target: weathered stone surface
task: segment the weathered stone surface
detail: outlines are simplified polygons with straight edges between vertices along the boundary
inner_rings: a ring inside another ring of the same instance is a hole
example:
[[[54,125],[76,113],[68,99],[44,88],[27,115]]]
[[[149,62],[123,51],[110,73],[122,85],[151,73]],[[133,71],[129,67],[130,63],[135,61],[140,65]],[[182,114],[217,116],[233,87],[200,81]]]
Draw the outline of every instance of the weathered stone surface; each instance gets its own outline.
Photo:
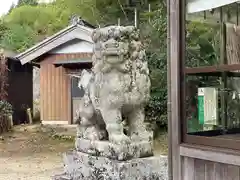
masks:
[[[134,158],[146,157],[153,156],[153,152],[152,143],[148,141],[132,142],[134,143],[128,144],[118,145],[110,143],[109,141],[93,141],[85,139],[80,138],[76,138],[75,146],[77,151],[87,153],[94,156],[98,156],[107,157],[111,159],[120,160],[118,161],[128,160]]]
[[[93,30],[92,38],[94,43],[93,55],[92,59],[93,63],[92,71],[84,70],[82,72],[79,76],[80,78],[78,86],[85,92],[81,100],[75,121],[80,124],[78,134],[81,138],[92,140],[107,140],[113,144],[120,145],[135,143],[141,141],[152,141],[153,132],[146,128],[145,119],[145,111],[144,107],[150,97],[150,82],[148,65],[144,47],[140,40],[140,35],[138,30],[132,26],[111,26]],[[125,120],[127,128],[122,125]]]
[[[154,156],[146,158],[134,159],[127,161],[123,161],[125,162],[109,159],[110,158],[92,156],[84,153],[74,151],[65,154],[64,157],[65,169],[65,173],[61,175],[53,177],[54,180],[167,180],[167,157],[161,156],[156,157]]]
[[[65,170],[64,174],[54,177],[54,180],[167,180],[167,157],[154,157],[152,148],[153,132],[145,126],[145,106],[150,97],[150,84],[149,71],[144,48],[140,40],[139,31],[134,27],[130,26],[126,27],[120,26],[111,26],[94,30],[92,36],[94,44],[93,55],[93,67],[91,71],[83,70],[80,75],[78,86],[84,93],[75,116],[74,120],[78,125],[76,143],[76,151],[70,152],[64,155]]]

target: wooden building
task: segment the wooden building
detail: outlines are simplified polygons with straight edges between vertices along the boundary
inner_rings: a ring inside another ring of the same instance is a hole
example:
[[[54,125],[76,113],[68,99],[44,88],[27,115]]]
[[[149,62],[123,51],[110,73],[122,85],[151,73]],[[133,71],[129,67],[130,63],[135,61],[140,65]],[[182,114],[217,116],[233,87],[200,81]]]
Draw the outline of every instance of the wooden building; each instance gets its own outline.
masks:
[[[92,30],[94,27],[85,21],[77,19],[74,20],[71,25],[50,37],[37,44],[19,55],[16,58],[20,60],[23,65],[30,63],[40,67],[40,116],[42,124],[72,124],[73,116],[75,115],[77,103],[81,94],[77,86],[77,79],[68,75],[74,73],[79,73],[80,70],[84,68],[91,68],[91,60],[93,43],[91,36]]]
[[[22,66],[20,61],[13,57],[16,55],[13,52],[9,51],[4,51],[4,55],[8,60],[7,59],[8,73],[8,81],[7,94],[7,98],[8,102],[12,105],[13,111],[13,121],[14,125],[16,125],[24,123],[28,123],[27,109],[29,108],[32,109],[33,105],[33,93],[32,78],[33,76],[32,71],[33,69],[31,64],[27,63],[26,64]]]
[[[234,49],[226,49],[226,41],[230,41],[227,37],[226,26],[227,20],[223,19],[224,8],[228,5],[235,3],[231,11],[237,12],[237,22],[232,26],[235,31],[239,30],[238,21],[238,5],[236,0],[223,0],[225,1],[205,0],[170,0],[168,3],[168,35],[169,39],[168,48],[168,78],[168,85],[169,129],[169,180],[240,180],[240,135],[239,106],[238,101],[235,95],[240,93],[238,88],[229,87],[229,84],[234,83],[238,86],[238,82],[233,80],[239,78],[240,62],[238,57],[234,63],[229,63],[228,59],[226,55],[226,50],[236,54],[240,51],[234,52]],[[218,8],[220,15],[219,25],[221,34],[221,50],[219,64],[215,64],[207,67],[185,67],[186,51],[186,42],[185,38],[186,34],[186,16],[188,12],[193,13],[213,9]],[[193,91],[197,104],[197,115],[190,119],[187,110],[187,105],[188,89],[187,83],[190,76],[211,78],[212,77],[219,80],[218,85],[202,85],[197,87],[197,91]],[[211,99],[208,113],[204,111],[207,109],[201,109],[201,98]],[[189,131],[188,121],[192,121],[195,117],[201,128]],[[205,113],[211,114],[213,116],[205,116]],[[205,97],[206,93],[212,96]],[[231,105],[232,101],[234,101],[235,105]],[[202,93],[199,89],[203,90]]]

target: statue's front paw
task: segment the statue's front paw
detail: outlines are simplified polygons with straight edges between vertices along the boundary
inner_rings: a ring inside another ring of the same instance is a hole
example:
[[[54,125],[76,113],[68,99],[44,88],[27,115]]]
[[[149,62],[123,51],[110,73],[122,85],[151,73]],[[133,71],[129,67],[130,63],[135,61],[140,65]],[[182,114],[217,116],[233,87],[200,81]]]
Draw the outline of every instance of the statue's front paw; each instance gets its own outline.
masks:
[[[130,138],[127,136],[123,134],[121,135],[113,135],[109,136],[110,143],[111,142],[115,144],[121,145],[130,144],[131,142]]]
[[[86,128],[86,129],[83,133],[83,137],[84,139],[88,139],[93,141],[100,140],[100,134],[98,130],[94,127],[90,127]]]

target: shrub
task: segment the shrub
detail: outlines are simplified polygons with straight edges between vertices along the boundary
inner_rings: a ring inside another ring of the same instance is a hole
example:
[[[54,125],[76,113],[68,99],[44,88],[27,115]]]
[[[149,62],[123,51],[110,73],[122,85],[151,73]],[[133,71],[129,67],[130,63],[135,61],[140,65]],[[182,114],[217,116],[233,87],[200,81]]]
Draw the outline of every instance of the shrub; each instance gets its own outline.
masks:
[[[4,55],[4,51],[2,50],[1,49],[0,58],[0,133],[7,131],[8,131],[12,124],[10,120],[9,119],[12,114],[12,105],[8,102],[7,101],[7,96],[8,78],[8,72],[7,63],[7,59]]]
[[[13,112],[12,109],[12,105],[6,101],[2,101],[4,100],[0,101],[0,133],[2,133],[10,130],[12,126],[12,121],[11,116]]]
[[[9,102],[1,100],[0,103],[0,115],[3,116],[8,116],[12,115],[13,112],[12,107],[12,106]]]

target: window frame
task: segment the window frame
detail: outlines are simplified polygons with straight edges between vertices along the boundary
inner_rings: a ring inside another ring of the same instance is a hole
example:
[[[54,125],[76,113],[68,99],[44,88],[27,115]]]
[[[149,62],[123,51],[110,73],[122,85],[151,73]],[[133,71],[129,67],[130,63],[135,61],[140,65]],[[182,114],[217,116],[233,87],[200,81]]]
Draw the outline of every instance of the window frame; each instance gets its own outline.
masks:
[[[180,71],[183,76],[180,79],[180,87],[183,88],[182,93],[180,93],[180,103],[181,107],[180,108],[181,138],[181,142],[187,144],[200,145],[218,148],[230,149],[235,150],[240,150],[240,139],[232,138],[226,138],[219,136],[202,136],[198,135],[188,134],[187,129],[186,106],[185,100],[186,96],[186,76],[216,76],[220,77],[225,78],[224,85],[227,81],[226,77],[231,76],[240,77],[240,73],[232,71],[240,71],[240,64],[227,64],[226,59],[226,25],[223,19],[223,12],[221,6],[220,11],[221,39],[220,56],[220,60],[221,64],[219,65],[199,67],[194,67],[190,68],[185,66],[185,62],[181,62],[179,67]],[[184,49],[181,50],[185,51],[180,53],[186,54],[186,43],[184,40]],[[186,23],[182,25],[182,26],[186,26]],[[240,133],[240,127],[239,129],[239,135]]]

